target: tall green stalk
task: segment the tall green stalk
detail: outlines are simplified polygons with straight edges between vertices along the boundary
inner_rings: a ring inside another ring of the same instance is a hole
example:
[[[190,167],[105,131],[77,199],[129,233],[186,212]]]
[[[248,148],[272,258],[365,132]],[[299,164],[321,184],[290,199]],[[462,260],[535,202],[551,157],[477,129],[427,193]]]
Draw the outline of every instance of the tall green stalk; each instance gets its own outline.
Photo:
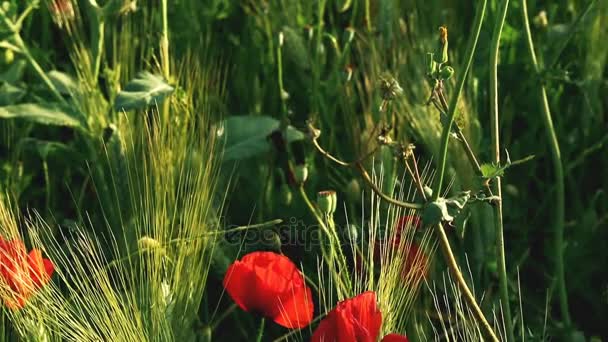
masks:
[[[509,0],[503,0],[500,5],[498,16],[494,26],[490,48],[490,93],[492,150],[493,162],[498,166],[500,162],[500,142],[499,119],[498,92],[498,75],[499,49],[501,33],[503,28],[509,4]],[[500,199],[493,205],[494,214],[496,241],[496,247],[498,262],[499,283],[501,302],[506,333],[507,341],[515,341],[514,336],[511,312],[508,291],[508,280],[506,267],[502,197],[501,180],[499,176],[494,180],[495,188],[495,194]]]
[[[477,9],[473,26],[473,36],[470,37],[466,54],[466,65],[457,85],[454,95],[451,97],[448,114],[448,122],[444,125],[442,135],[439,166],[439,173],[433,195],[433,201],[437,200],[442,192],[442,188],[445,174],[448,148],[450,133],[455,120],[457,103],[464,86],[468,72],[472,63],[481,29],[488,0],[484,0]],[[455,279],[476,319],[483,328],[492,341],[499,341],[491,326],[476,301],[464,278],[451,249],[450,244],[442,224],[436,224],[436,229],[441,247],[449,267],[455,278]]]
[[[455,90],[454,94],[451,96],[448,110],[448,122],[444,125],[442,133],[440,155],[437,181],[433,197],[433,200],[436,200],[442,192],[441,190],[443,185],[447,160],[448,148],[450,133],[456,117],[456,108],[465,83],[467,75],[473,60],[487,4],[487,0],[484,0],[477,9],[473,27],[473,35],[468,43],[466,57],[466,64]]]
[[[563,237],[565,214],[565,190],[563,168],[560,150],[551,114],[546,90],[543,84],[539,82],[538,87],[541,95],[542,109],[542,116],[552,156],[553,170],[556,185],[554,214],[555,228],[554,232],[555,276],[557,283],[560,308],[563,320],[566,326],[571,326],[571,321],[568,306],[567,290],[565,280],[564,257],[563,252],[564,246]],[[536,75],[540,74],[540,67],[536,57],[528,16],[526,0],[522,0],[522,14],[530,58]]]

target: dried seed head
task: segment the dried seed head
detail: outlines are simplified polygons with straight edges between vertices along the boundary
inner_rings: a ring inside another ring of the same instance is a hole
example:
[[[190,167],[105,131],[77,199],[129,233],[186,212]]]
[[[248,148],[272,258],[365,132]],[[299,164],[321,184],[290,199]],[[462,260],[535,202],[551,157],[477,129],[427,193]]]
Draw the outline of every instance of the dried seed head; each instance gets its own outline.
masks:
[[[383,100],[389,101],[392,100],[403,93],[403,89],[400,86],[396,79],[390,76],[385,76],[380,81],[380,89]]]

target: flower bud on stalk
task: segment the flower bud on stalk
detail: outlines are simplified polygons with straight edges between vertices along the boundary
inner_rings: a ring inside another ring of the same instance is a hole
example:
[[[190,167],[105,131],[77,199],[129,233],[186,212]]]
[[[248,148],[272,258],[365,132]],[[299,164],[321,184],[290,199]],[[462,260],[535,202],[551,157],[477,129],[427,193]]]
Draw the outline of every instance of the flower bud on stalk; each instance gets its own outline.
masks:
[[[308,175],[308,169],[306,164],[295,165],[293,172],[295,181],[298,185],[306,182]]]
[[[440,36],[439,43],[439,49],[437,53],[435,54],[437,59],[435,61],[440,64],[443,64],[448,62],[448,32],[446,27],[442,26],[439,29]]]

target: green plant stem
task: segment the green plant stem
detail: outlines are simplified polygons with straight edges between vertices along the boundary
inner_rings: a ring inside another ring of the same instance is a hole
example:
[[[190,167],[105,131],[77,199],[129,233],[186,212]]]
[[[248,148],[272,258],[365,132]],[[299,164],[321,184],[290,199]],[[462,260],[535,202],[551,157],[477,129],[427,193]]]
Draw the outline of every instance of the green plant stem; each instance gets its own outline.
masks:
[[[371,7],[370,0],[365,0],[365,22],[368,33],[371,33],[372,29],[371,20]]]
[[[494,165],[500,165],[500,143],[499,120],[498,91],[498,73],[499,51],[500,39],[508,8],[509,0],[503,0],[500,4],[498,16],[494,27],[490,49],[490,96],[491,118],[492,153]],[[496,240],[496,249],[498,261],[499,287],[507,341],[515,341],[513,327],[508,290],[508,280],[506,268],[505,245],[504,236],[502,194],[501,183],[500,177],[496,177],[494,184],[496,195],[500,199],[493,205]]]
[[[480,164],[473,151],[464,134],[458,125],[453,125],[454,131],[461,142],[467,156],[471,165],[475,169],[479,176],[483,176]],[[443,112],[447,115],[448,109],[449,111],[449,106],[442,91],[438,91],[438,96],[443,107]],[[486,190],[491,197],[493,195],[489,185],[486,184]]]
[[[256,340],[257,342],[261,342],[263,337],[264,330],[265,324],[265,318],[262,317],[258,331],[258,332]]]
[[[281,102],[281,108],[283,120],[283,124],[286,124],[287,114],[286,98],[283,96],[286,92],[284,88],[283,77],[282,53],[282,42],[277,43],[277,65],[279,93],[280,98]],[[280,40],[284,40],[281,37]]]
[[[222,313],[221,314],[218,318],[214,320],[212,324],[209,325],[213,328],[210,330],[215,330],[223,320],[229,316],[238,306],[235,302],[231,306]]]
[[[443,185],[447,160],[449,138],[455,119],[458,100],[463,90],[467,75],[473,60],[487,4],[487,0],[483,0],[477,9],[473,27],[473,35],[469,41],[467,49],[466,66],[458,82],[454,95],[451,97],[448,110],[448,122],[444,127],[442,132],[439,165],[439,172],[433,198],[435,201],[439,196]]]
[[[330,244],[330,250],[326,251],[322,241],[321,240],[321,245],[323,257],[330,268],[330,271],[338,287],[338,294],[340,299],[347,298],[351,292],[348,279],[342,279],[341,275],[347,275],[348,272],[334,272],[334,259],[336,255],[334,243],[340,249],[340,242],[335,231],[332,234],[332,230],[336,227],[329,227],[326,223],[327,221],[320,216],[317,210],[308,197],[303,186],[299,186],[299,190],[300,194],[309,209],[321,227]],[[341,271],[347,271],[346,261],[342,252],[341,249],[339,250],[341,258],[337,261],[340,262]]]
[[[312,140],[313,145],[323,156],[339,165],[347,167],[354,167],[358,170],[365,181],[372,189],[376,194],[388,202],[404,208],[413,209],[421,209],[425,206],[420,203],[413,203],[401,201],[395,199],[383,193],[381,189],[374,183],[371,177],[368,173],[363,166],[361,162],[374,153],[376,149],[355,161],[353,162],[345,162],[333,156],[319,145],[318,140],[317,142],[316,138]]]
[[[568,305],[567,291],[565,279],[564,258],[563,252],[564,248],[563,236],[565,215],[565,190],[563,170],[559,145],[552,119],[546,89],[542,83],[538,85],[541,95],[543,120],[552,156],[554,178],[556,183],[556,188],[554,214],[555,228],[554,233],[555,273],[558,289],[559,303],[563,321],[567,326],[571,326],[571,320]],[[528,17],[526,0],[523,0],[521,8],[528,49],[534,70],[537,76],[540,74],[540,67],[536,57]]]
[[[49,173],[48,164],[46,158],[42,160],[43,170],[45,182],[45,204],[47,212],[47,214],[51,212],[51,207],[50,209],[51,203],[51,193],[52,195],[51,186]]]
[[[461,93],[464,87],[467,75],[473,60],[487,4],[487,0],[483,0],[477,9],[474,21],[473,35],[469,41],[467,49],[466,65],[458,84],[454,95],[450,100],[450,104],[448,114],[448,122],[443,128],[441,144],[439,167],[439,174],[433,196],[433,201],[438,199],[442,189],[445,173],[449,140],[450,133],[455,120],[456,108]],[[467,302],[473,312],[475,317],[480,324],[493,341],[499,341],[491,326],[486,319],[481,309],[477,303],[464,278],[457,263],[450,246],[449,240],[441,223],[436,225],[436,230],[443,253],[449,268],[453,274],[459,287],[464,294]]]

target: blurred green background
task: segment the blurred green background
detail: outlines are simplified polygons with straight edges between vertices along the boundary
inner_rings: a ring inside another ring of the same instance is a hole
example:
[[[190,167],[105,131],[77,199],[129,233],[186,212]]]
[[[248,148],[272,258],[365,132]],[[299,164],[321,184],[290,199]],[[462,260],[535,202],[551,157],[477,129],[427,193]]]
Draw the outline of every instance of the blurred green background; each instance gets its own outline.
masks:
[[[292,218],[315,224],[296,190],[290,187],[288,164],[307,164],[309,176],[305,187],[310,194],[325,189],[335,189],[341,202],[335,221],[361,225],[362,192],[370,193],[354,170],[337,167],[321,156],[298,132],[287,148],[269,135],[284,122],[303,133],[310,118],[322,132],[320,140],[325,148],[344,160],[353,160],[364,152],[377,124],[391,124],[393,139],[415,144],[420,166],[437,162],[441,127],[438,111],[426,104],[431,90],[426,77],[425,54],[435,49],[439,25],[449,29],[450,62],[458,79],[477,2],[457,1],[271,0],[172,0],[169,7],[170,51],[176,61],[186,57],[217,65],[222,80],[213,84],[213,110],[224,117],[227,137],[218,197],[226,196],[222,220],[226,226]],[[522,313],[527,335],[531,341],[554,337],[569,340],[576,336],[608,338],[608,171],[608,77],[608,0],[527,1],[532,31],[541,68],[540,75],[533,71],[526,45],[520,1],[510,2],[500,46],[499,93],[501,143],[514,161],[533,154],[535,159],[508,169],[503,180],[505,234],[512,306],[518,319]],[[69,127],[22,120],[0,120],[0,190],[13,196],[24,211],[34,208],[64,226],[83,219],[79,212],[99,213],[98,198],[88,179],[91,151],[82,146],[83,139],[100,139],[113,120],[111,115],[98,110],[98,119],[87,118],[92,128],[84,135]],[[111,84],[124,84],[139,71],[154,68],[150,56],[158,53],[161,25],[154,13],[159,1],[137,1],[135,12],[118,15],[106,24],[115,33],[106,35],[103,68],[96,80],[100,96],[112,98]],[[499,2],[490,0],[476,55],[460,102],[457,122],[482,162],[490,162],[489,45]],[[486,203],[469,205],[449,235],[463,265],[466,253],[475,290],[485,295],[484,305],[490,305],[499,299],[492,213]],[[551,168],[551,156],[542,120],[539,84],[545,85],[561,150],[566,184],[565,259],[566,279],[573,327],[565,327],[561,322],[553,277],[553,220],[555,181]],[[76,74],[68,38],[44,5],[25,21],[20,34],[44,70]],[[3,61],[0,65],[0,106],[8,106],[52,97],[21,54],[13,54],[2,44]],[[236,257],[239,245],[221,244],[209,281],[207,303],[201,315],[230,306],[229,298],[217,301],[225,266]],[[448,180],[453,180],[452,191],[480,189],[482,180],[475,175],[458,143],[450,145]],[[374,157],[373,166],[384,165],[385,189],[397,185],[405,171],[396,164],[390,151],[380,150]],[[389,112],[381,112],[382,94],[379,81],[390,74],[404,89]],[[227,337],[235,325],[245,334],[256,325],[244,314],[238,313],[223,323],[215,338]],[[314,261],[300,248],[282,247],[286,254],[314,268]],[[89,49],[90,20],[83,14],[83,49]],[[276,240],[247,246],[250,250],[276,247]],[[434,269],[444,271],[443,261],[437,256]],[[118,80],[113,75],[118,65],[123,69]],[[5,42],[9,35],[3,27],[0,42]],[[25,6],[21,1],[12,1],[17,8]],[[454,84],[448,83],[446,91],[449,96]]]

